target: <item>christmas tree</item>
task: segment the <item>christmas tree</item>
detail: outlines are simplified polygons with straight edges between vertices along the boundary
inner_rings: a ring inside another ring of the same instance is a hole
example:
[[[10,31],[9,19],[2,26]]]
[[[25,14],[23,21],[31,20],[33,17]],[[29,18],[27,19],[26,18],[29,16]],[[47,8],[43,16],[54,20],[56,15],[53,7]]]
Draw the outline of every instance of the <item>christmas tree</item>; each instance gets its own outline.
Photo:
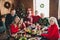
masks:
[[[15,7],[17,15],[21,18],[25,18],[23,17],[27,16],[25,7],[23,3],[22,3],[18,0],[15,2]]]

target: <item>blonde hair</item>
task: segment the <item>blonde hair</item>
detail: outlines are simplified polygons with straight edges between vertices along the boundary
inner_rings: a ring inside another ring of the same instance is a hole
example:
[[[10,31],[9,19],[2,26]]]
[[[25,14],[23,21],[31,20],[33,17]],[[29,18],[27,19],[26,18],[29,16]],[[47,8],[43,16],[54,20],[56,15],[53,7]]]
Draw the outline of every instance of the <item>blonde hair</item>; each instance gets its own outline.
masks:
[[[56,18],[54,17],[50,17],[49,21],[52,20],[57,26],[59,30],[59,26]]]
[[[14,19],[14,21],[12,22],[14,25],[15,22],[16,17],[19,21],[20,19],[17,15]]]

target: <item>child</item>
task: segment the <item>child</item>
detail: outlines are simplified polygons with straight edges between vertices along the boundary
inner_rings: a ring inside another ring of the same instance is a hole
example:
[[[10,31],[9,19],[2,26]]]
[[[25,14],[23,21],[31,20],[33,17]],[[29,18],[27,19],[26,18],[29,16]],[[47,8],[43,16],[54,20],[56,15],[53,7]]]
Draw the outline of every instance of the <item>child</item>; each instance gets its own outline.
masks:
[[[41,27],[42,29],[41,24],[40,26],[37,22],[36,25],[37,35],[40,35],[41,31],[42,33]]]
[[[10,36],[15,37],[16,36],[18,31],[19,31],[18,24],[19,20],[20,20],[18,16],[16,16],[13,22],[10,26],[10,31],[12,35]]]

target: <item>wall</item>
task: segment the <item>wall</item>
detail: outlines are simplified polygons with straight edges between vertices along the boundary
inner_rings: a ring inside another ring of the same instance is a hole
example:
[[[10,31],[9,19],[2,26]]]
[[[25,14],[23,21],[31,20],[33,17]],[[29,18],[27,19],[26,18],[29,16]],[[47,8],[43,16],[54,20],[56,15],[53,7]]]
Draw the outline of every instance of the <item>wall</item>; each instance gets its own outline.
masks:
[[[34,12],[36,10],[38,11],[38,15],[40,15],[40,13],[43,13],[45,15],[45,17],[49,17],[49,0],[33,0],[34,1],[33,4],[35,5],[33,7],[34,7]],[[41,7],[41,6],[43,6]],[[42,5],[43,4],[43,5]],[[43,8],[42,7],[43,7]]]
[[[30,7],[33,11],[33,0],[20,0],[20,2],[22,2],[24,4],[25,8],[29,8]]]
[[[59,0],[50,0],[50,18],[52,16],[57,18],[58,20],[58,6]]]
[[[18,1],[15,0],[15,6],[18,7],[21,2],[27,10],[28,7],[29,9],[30,7],[33,11],[33,0],[16,0]]]
[[[13,0],[0,0],[0,5],[1,15],[5,14],[10,13],[11,6],[9,9],[7,9],[4,7],[4,3],[7,1],[10,2],[11,5],[13,2]]]
[[[60,7],[60,0],[59,0],[59,2],[58,2],[58,0],[50,0],[50,11],[49,11],[49,16],[51,17],[52,16],[56,17],[56,18],[60,18],[60,8],[58,8],[58,3],[59,3],[59,7]],[[4,3],[5,3],[5,1],[9,1],[12,4],[13,3],[13,0],[0,0],[0,10],[1,10],[1,14],[6,14],[6,13],[9,13],[11,8],[9,9],[4,8]],[[28,8],[31,7],[33,11],[33,0],[16,0],[23,3],[24,4],[25,8]],[[18,4],[20,4],[18,3]],[[15,4],[16,5],[16,4]],[[59,9],[59,10],[58,10]]]
[[[58,11],[58,19],[60,19],[60,0],[59,0]]]
[[[7,9],[4,7],[4,3],[7,1],[9,1],[11,5],[13,4],[14,0],[0,0],[0,8],[2,16],[4,14],[10,13],[10,9],[12,8]],[[26,8],[31,8],[33,11],[33,0],[15,0],[16,3],[14,4],[16,5],[20,3],[23,3],[25,8],[28,9]],[[17,5],[17,7],[18,7],[18,6]]]

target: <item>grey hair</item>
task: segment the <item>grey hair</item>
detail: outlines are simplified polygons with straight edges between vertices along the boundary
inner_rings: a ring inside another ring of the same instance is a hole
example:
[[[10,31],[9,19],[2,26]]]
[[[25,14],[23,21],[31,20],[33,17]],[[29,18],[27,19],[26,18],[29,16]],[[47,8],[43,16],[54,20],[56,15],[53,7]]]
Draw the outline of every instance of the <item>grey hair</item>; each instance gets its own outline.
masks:
[[[59,30],[59,26],[56,18],[54,17],[50,17],[49,21],[50,20],[52,20],[57,26]]]

